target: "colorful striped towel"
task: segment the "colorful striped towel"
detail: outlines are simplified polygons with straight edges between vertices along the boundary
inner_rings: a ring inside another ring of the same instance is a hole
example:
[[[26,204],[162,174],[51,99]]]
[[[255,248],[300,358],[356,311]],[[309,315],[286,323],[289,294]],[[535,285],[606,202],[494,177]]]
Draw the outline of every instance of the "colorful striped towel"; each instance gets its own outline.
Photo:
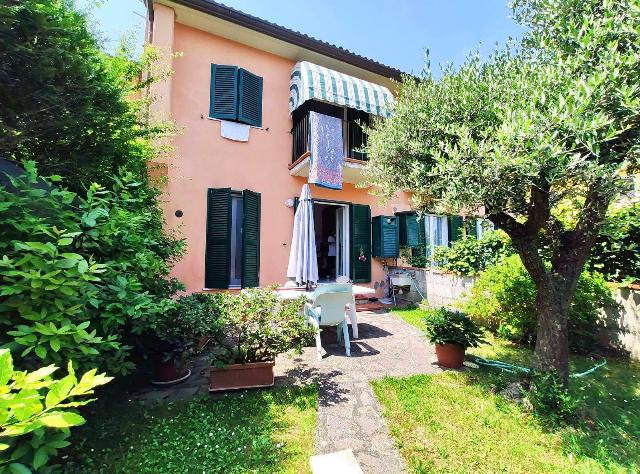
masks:
[[[310,126],[310,166],[308,182],[320,186],[338,190],[342,189],[342,172],[344,156],[342,129],[342,119],[311,111],[309,116]]]

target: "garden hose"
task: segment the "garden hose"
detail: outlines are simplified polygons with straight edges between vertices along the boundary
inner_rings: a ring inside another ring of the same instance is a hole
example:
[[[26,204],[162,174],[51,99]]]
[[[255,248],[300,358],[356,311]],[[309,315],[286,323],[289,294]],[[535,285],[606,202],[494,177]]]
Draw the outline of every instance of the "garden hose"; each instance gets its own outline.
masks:
[[[474,362],[479,365],[496,368],[511,373],[529,373],[531,369],[506,363],[505,362],[481,358],[476,356]],[[607,363],[606,359],[591,368],[583,372],[568,375],[571,378],[576,378],[585,376],[590,374]]]

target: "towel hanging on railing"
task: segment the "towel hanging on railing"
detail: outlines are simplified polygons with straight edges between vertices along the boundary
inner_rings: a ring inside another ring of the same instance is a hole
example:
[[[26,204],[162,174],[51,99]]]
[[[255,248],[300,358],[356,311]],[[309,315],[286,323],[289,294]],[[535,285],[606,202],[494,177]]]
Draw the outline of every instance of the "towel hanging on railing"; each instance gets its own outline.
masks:
[[[309,115],[310,137],[310,165],[308,182],[320,186],[332,189],[342,189],[342,174],[344,158],[344,150],[342,134],[342,119],[310,111]]]

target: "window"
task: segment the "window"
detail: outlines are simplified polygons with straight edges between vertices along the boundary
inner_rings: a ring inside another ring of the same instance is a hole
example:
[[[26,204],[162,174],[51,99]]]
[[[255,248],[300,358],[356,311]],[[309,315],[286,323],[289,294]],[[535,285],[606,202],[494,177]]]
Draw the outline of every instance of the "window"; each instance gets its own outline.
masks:
[[[242,232],[243,210],[243,197],[241,193],[231,193],[232,204],[231,208],[232,214],[231,237],[231,256],[230,277],[229,286],[234,287],[240,287],[242,280]]]
[[[225,188],[213,188],[208,190],[205,261],[205,288],[225,289],[231,287],[254,287],[259,285],[261,194],[246,190],[240,192]]]
[[[363,129],[362,124],[369,125],[370,123],[370,115],[367,113],[359,110],[348,108],[347,113],[346,131],[347,133],[347,156],[354,159],[363,160],[368,160],[367,154],[360,150],[367,144],[367,136]]]
[[[209,117],[240,122],[258,127],[262,127],[262,97],[263,81],[262,77],[256,75],[242,68],[228,65],[211,64],[210,103]]]
[[[476,225],[476,236],[479,240],[485,232],[489,232],[494,230],[494,224],[487,219],[478,218],[475,223]]]
[[[427,247],[426,251],[428,256],[430,255],[435,247],[442,246],[449,246],[449,224],[447,216],[426,215],[424,219],[426,241]]]

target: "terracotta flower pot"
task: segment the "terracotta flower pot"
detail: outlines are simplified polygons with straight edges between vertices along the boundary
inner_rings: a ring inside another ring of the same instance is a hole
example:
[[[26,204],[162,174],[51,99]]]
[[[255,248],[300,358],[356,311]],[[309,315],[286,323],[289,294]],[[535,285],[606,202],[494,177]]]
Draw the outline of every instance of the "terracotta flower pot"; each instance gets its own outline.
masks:
[[[210,367],[210,385],[209,390],[214,391],[229,390],[247,388],[267,387],[274,385],[274,362],[258,362],[260,363],[238,364],[229,365],[223,368]]]
[[[172,385],[186,380],[191,374],[191,372],[185,363],[173,361],[174,360],[163,361],[159,359],[153,362],[153,377],[151,383],[155,385]]]
[[[465,351],[463,345],[447,343],[449,344],[436,344],[436,353],[439,365],[449,368],[459,368],[463,366]]]

